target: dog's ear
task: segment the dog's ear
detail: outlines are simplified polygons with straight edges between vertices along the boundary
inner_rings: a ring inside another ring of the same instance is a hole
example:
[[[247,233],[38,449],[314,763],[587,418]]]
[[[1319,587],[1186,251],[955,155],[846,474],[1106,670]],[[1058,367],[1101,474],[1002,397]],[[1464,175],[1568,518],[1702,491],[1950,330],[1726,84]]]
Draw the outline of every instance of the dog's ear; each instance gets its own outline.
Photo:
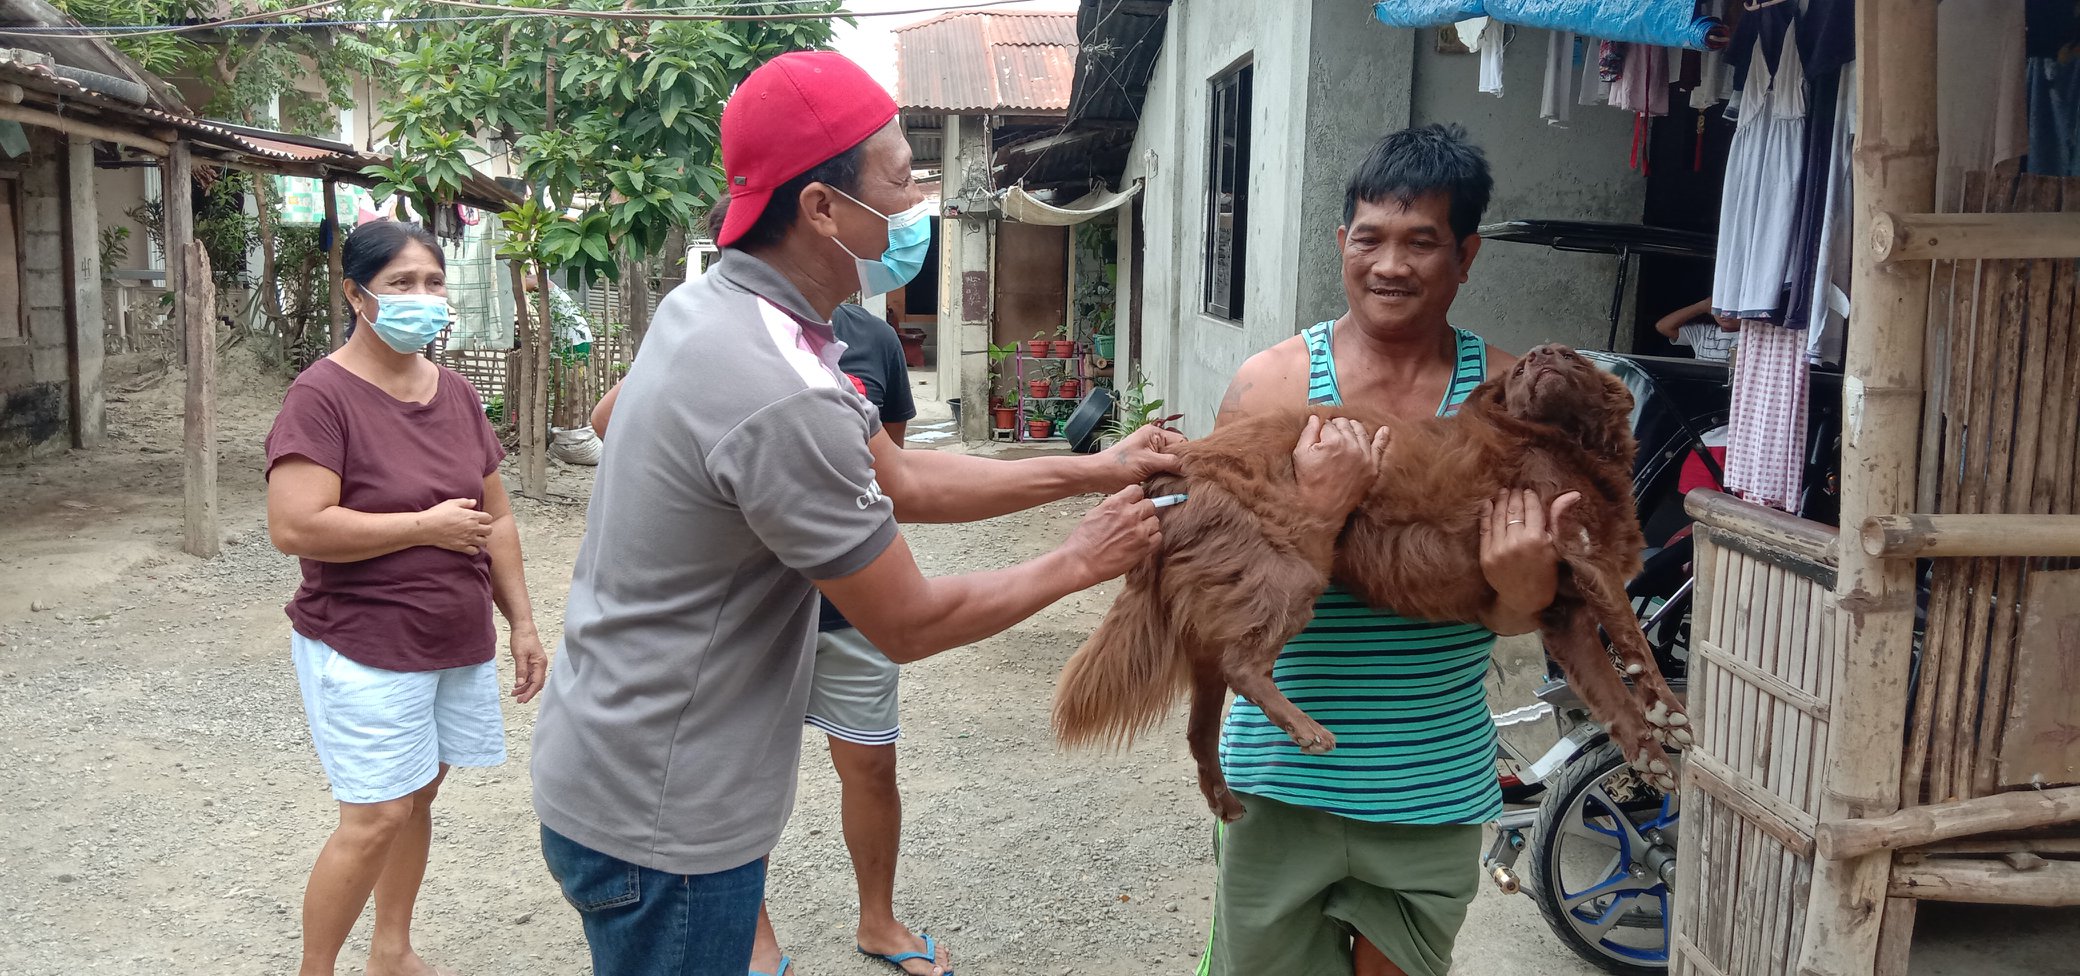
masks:
[[[1635,401],[1623,379],[1602,370],[1593,370],[1600,383],[1600,390],[1585,406],[1584,445],[1601,457],[1629,458],[1633,450],[1633,437],[1631,429],[1631,417]]]
[[[1459,412],[1480,415],[1493,415],[1507,413],[1506,386],[1509,374],[1505,373],[1488,378],[1474,389],[1461,404]]]

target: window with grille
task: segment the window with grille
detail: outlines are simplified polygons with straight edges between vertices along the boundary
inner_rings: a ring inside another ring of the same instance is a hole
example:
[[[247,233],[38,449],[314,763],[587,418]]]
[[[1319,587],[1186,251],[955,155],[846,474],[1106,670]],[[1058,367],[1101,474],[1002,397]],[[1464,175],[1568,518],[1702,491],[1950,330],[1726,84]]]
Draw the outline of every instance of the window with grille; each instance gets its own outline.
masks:
[[[1210,86],[1207,229],[1205,256],[1205,312],[1237,323],[1243,319],[1247,212],[1250,157],[1251,65],[1244,64],[1213,80]]]

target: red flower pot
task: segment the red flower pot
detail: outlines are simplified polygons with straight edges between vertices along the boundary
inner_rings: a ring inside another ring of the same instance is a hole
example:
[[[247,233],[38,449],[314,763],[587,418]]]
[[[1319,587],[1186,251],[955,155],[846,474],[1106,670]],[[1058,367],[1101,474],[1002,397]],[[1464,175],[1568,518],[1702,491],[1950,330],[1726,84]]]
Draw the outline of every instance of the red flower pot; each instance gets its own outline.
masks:
[[[997,407],[992,409],[992,429],[1009,430],[1015,427],[1017,416],[1017,408],[1009,407]]]
[[[1063,340],[1054,340],[1049,343],[1052,358],[1073,358],[1076,352],[1076,346],[1073,341]]]
[[[1077,398],[1081,391],[1080,380],[1072,378],[1067,378],[1060,381],[1058,393],[1058,397],[1073,399]]]
[[[1049,344],[1048,340],[1030,340],[1025,343],[1029,357],[1042,358],[1048,356]]]
[[[1027,434],[1029,439],[1043,439],[1049,437],[1052,431],[1052,422],[1044,419],[1027,420]]]
[[[1028,381],[1029,395],[1033,398],[1049,398],[1051,382],[1045,378]]]

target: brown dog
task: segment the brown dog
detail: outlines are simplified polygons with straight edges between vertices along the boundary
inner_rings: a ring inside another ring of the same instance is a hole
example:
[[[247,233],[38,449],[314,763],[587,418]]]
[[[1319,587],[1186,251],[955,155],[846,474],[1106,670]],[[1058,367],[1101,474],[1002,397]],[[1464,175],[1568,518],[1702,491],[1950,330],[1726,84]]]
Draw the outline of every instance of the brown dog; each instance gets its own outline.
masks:
[[[1291,448],[1310,412],[1378,423],[1359,409],[1321,408],[1247,420],[1178,447],[1182,473],[1152,479],[1148,494],[1188,493],[1189,502],[1165,512],[1162,550],[1132,572],[1100,626],[1065,666],[1054,704],[1054,731],[1064,744],[1124,744],[1159,722],[1180,690],[1191,690],[1188,738],[1209,807],[1229,821],[1243,813],[1220,771],[1215,749],[1227,687],[1254,702],[1304,750],[1326,753],[1335,737],[1281,694],[1270,674],[1283,645],[1310,623],[1314,602],[1332,578],[1373,606],[1416,619],[1477,623],[1495,596],[1478,563],[1482,503],[1506,489],[1532,489],[1544,507],[1570,490],[1582,496],[1551,531],[1563,565],[1557,597],[1540,618],[1540,634],[1572,685],[1634,766],[1667,790],[1675,784],[1663,745],[1689,744],[1688,718],[1654,663],[1623,587],[1640,569],[1644,543],[1630,494],[1632,398],[1623,383],[1563,346],[1547,345],[1528,352],[1509,373],[1481,384],[1454,417],[1395,424],[1379,477],[1341,531],[1312,524],[1298,509]],[[1629,692],[1598,636],[1598,625],[1611,635],[1633,687]]]

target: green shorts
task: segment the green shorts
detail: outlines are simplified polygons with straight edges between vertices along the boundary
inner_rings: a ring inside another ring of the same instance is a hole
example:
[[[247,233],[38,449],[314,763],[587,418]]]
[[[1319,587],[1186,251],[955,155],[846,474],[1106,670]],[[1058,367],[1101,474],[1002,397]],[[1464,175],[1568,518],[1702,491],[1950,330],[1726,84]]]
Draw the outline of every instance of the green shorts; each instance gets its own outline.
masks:
[[[1409,825],[1360,821],[1252,795],[1242,795],[1248,814],[1216,835],[1218,875],[1212,931],[1199,976],[1239,976],[1274,973],[1284,976],[1348,976],[1352,971],[1352,935],[1361,934],[1409,976],[1442,976],[1449,971],[1455,941],[1479,882],[1478,858],[1483,828],[1479,825]]]

